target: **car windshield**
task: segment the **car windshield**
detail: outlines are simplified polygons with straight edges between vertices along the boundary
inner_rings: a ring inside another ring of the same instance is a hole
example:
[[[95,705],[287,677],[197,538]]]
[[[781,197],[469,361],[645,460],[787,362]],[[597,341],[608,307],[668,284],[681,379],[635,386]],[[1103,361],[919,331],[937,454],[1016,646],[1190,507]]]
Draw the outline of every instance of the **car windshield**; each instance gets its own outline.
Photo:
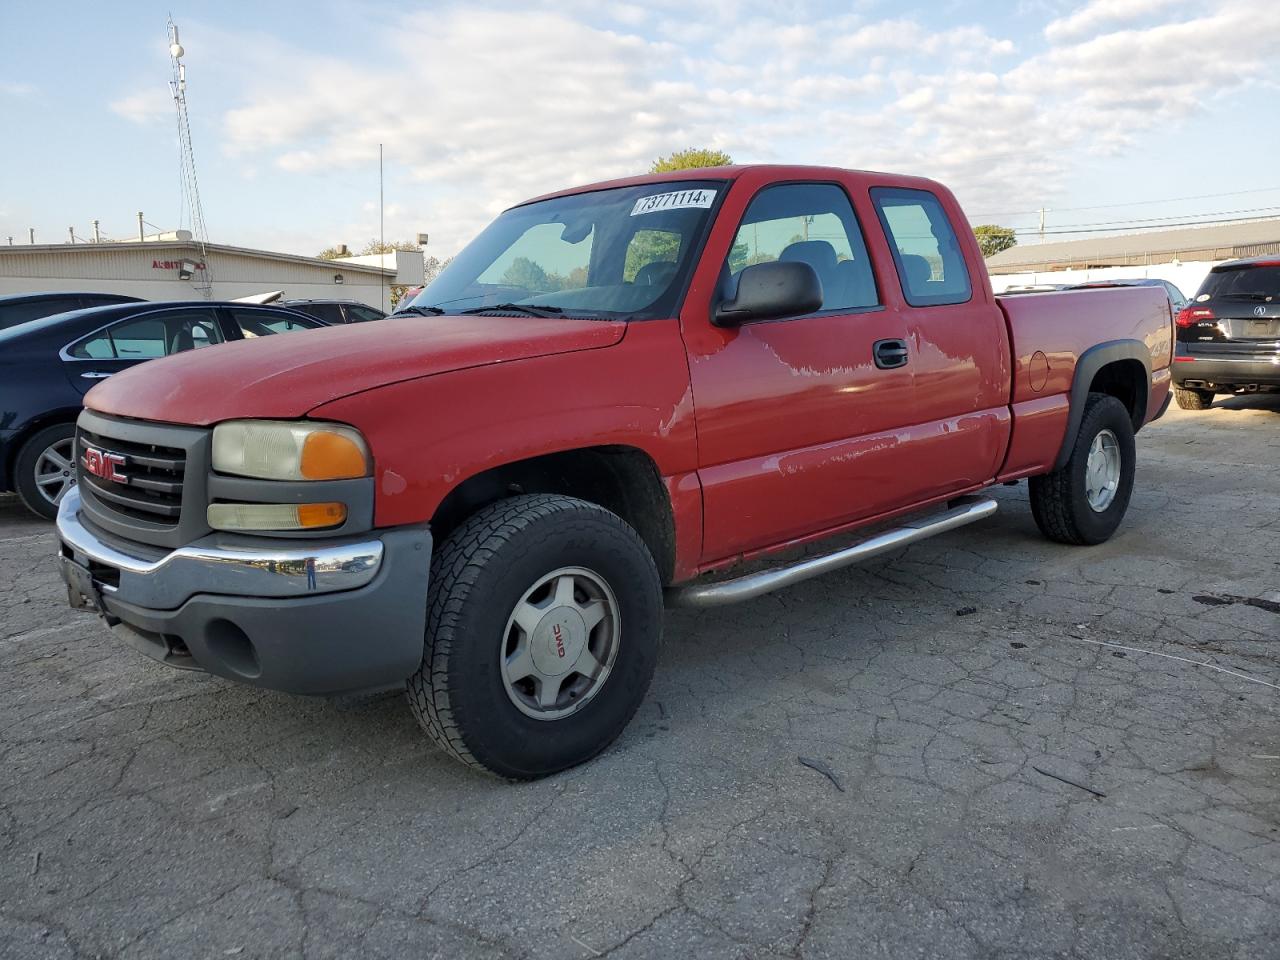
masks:
[[[1263,266],[1214,271],[1209,272],[1199,292],[1198,298],[1238,298],[1263,300],[1273,297],[1280,297],[1280,265],[1274,266]]]
[[[433,314],[438,309],[451,314],[489,310],[533,316],[647,319],[674,315],[714,203],[725,183],[717,181],[677,181],[601,190],[530,203],[505,211],[455,258],[412,302],[411,307]]]

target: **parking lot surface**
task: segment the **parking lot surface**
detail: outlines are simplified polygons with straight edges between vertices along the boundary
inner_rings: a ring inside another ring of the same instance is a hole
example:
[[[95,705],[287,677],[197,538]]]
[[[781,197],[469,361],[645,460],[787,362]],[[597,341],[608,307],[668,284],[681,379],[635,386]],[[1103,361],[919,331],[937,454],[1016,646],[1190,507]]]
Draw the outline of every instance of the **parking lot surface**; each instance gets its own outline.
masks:
[[[122,645],[91,617],[68,610],[52,559],[56,537],[11,500],[0,503],[0,957],[884,957],[1275,958],[1280,955],[1280,399],[1224,399],[1203,414],[1174,411],[1140,435],[1138,481],[1128,518],[1113,542],[1091,549],[1056,546],[1037,535],[1022,486],[999,489],[996,518],[736,608],[668,614],[664,654],[646,703],[616,746],[591,764],[535,784],[510,785],[472,773],[434,752],[397,695],[352,705],[293,698],[162,668]]]

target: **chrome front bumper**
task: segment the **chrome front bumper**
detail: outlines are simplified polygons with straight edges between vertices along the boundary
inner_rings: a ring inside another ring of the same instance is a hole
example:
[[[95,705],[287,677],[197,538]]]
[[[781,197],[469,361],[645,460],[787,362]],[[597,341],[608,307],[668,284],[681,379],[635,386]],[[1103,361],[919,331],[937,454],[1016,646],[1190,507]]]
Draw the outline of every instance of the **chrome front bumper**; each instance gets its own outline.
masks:
[[[349,693],[395,688],[421,666],[432,539],[428,525],[387,528],[357,537],[309,540],[213,534],[170,552],[112,541],[84,522],[79,513],[80,497],[72,490],[61,503],[57,524],[62,543],[59,558],[71,606],[96,610],[119,637],[139,652],[176,668],[200,670],[261,687],[303,694]]]
[[[72,487],[60,504],[57,523],[65,558],[86,567],[101,565],[118,572],[118,583],[100,582],[99,587],[105,595],[116,595],[126,602],[154,609],[175,609],[196,593],[265,598],[292,598],[356,589],[373,581],[383,563],[384,545],[380,539],[298,540],[267,539],[216,533],[152,559],[115,548],[86,527],[79,518],[80,494]]]

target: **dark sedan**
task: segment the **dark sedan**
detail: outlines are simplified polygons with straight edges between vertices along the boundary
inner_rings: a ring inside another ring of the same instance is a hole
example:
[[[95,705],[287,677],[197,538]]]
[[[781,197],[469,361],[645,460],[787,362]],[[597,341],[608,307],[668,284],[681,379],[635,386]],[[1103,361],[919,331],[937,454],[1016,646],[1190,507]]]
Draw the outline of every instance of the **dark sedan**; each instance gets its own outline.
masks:
[[[1175,397],[1180,408],[1199,411],[1210,406],[1216,394],[1224,394],[1280,391],[1280,259],[1273,255],[1221,263],[1210,270],[1195,298],[1176,315],[1176,349],[1172,368]]]
[[[1068,290],[1081,290],[1111,288],[1126,286],[1145,286],[1162,288],[1170,302],[1171,310],[1175,313],[1183,308],[1188,303],[1187,299],[1179,288],[1171,282],[1155,278],[1121,278],[1106,280],[1090,281],[1065,287]]]
[[[242,304],[198,302],[134,303],[86,308],[36,319],[0,332],[0,490],[14,490],[32,511],[51,520],[64,493],[75,481],[72,447],[76,420],[85,394],[98,381],[138,363],[191,349],[204,349],[224,342],[326,326],[315,319],[287,309]]]
[[[47,292],[43,293],[19,294],[0,296],[0,331],[36,319],[54,314],[90,307],[111,304],[140,302],[139,298],[118,294],[100,293]]]
[[[309,299],[311,300],[288,300],[281,302],[284,306],[306,313],[331,325],[367,322],[385,318],[387,314],[376,308],[354,301]]]

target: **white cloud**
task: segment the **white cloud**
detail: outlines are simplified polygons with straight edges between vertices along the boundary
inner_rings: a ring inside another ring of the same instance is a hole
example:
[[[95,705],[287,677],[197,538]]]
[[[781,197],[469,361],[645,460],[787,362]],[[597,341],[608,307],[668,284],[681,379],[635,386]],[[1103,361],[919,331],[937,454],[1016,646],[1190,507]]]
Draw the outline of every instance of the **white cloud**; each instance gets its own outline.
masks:
[[[131,122],[139,124],[146,124],[173,119],[173,102],[171,98],[162,90],[146,90],[129,95],[109,103],[111,111]]]
[[[35,92],[36,88],[30,83],[14,81],[0,81],[0,95],[14,97],[24,97],[29,96]]]
[[[1131,25],[1144,20],[1149,21],[1176,8],[1189,8],[1192,4],[1191,0],[1091,0],[1079,9],[1066,16],[1052,20],[1046,27],[1044,32],[1047,39],[1053,42],[1069,42],[1086,38],[1105,29]]]
[[[598,7],[582,0],[561,0],[554,9],[536,6],[506,13],[490,7],[455,6],[403,17],[377,60],[317,55],[260,38],[233,39],[250,79],[242,103],[223,116],[224,150],[235,156],[264,159],[290,175],[323,177],[347,170],[374,170],[381,142],[389,169],[408,175],[397,191],[397,232],[431,231],[434,252],[449,253],[504,206],[557,187],[643,171],[654,157],[691,144],[725,149],[740,161],[796,161],[909,171],[937,177],[953,186],[967,204],[1000,208],[1046,201],[1084,156],[1132,149],[1147,129],[1183,117],[1217,94],[1266,80],[1266,66],[1280,56],[1280,40],[1257,27],[1257,3],[1247,0],[1092,0],[1045,26],[1046,48],[1022,56],[1011,38],[973,24],[937,30],[910,14],[874,19],[862,8],[834,15],[813,14],[801,0],[791,10],[749,0],[692,7],[674,0]],[[114,104],[121,115],[149,115],[146,106]]]

